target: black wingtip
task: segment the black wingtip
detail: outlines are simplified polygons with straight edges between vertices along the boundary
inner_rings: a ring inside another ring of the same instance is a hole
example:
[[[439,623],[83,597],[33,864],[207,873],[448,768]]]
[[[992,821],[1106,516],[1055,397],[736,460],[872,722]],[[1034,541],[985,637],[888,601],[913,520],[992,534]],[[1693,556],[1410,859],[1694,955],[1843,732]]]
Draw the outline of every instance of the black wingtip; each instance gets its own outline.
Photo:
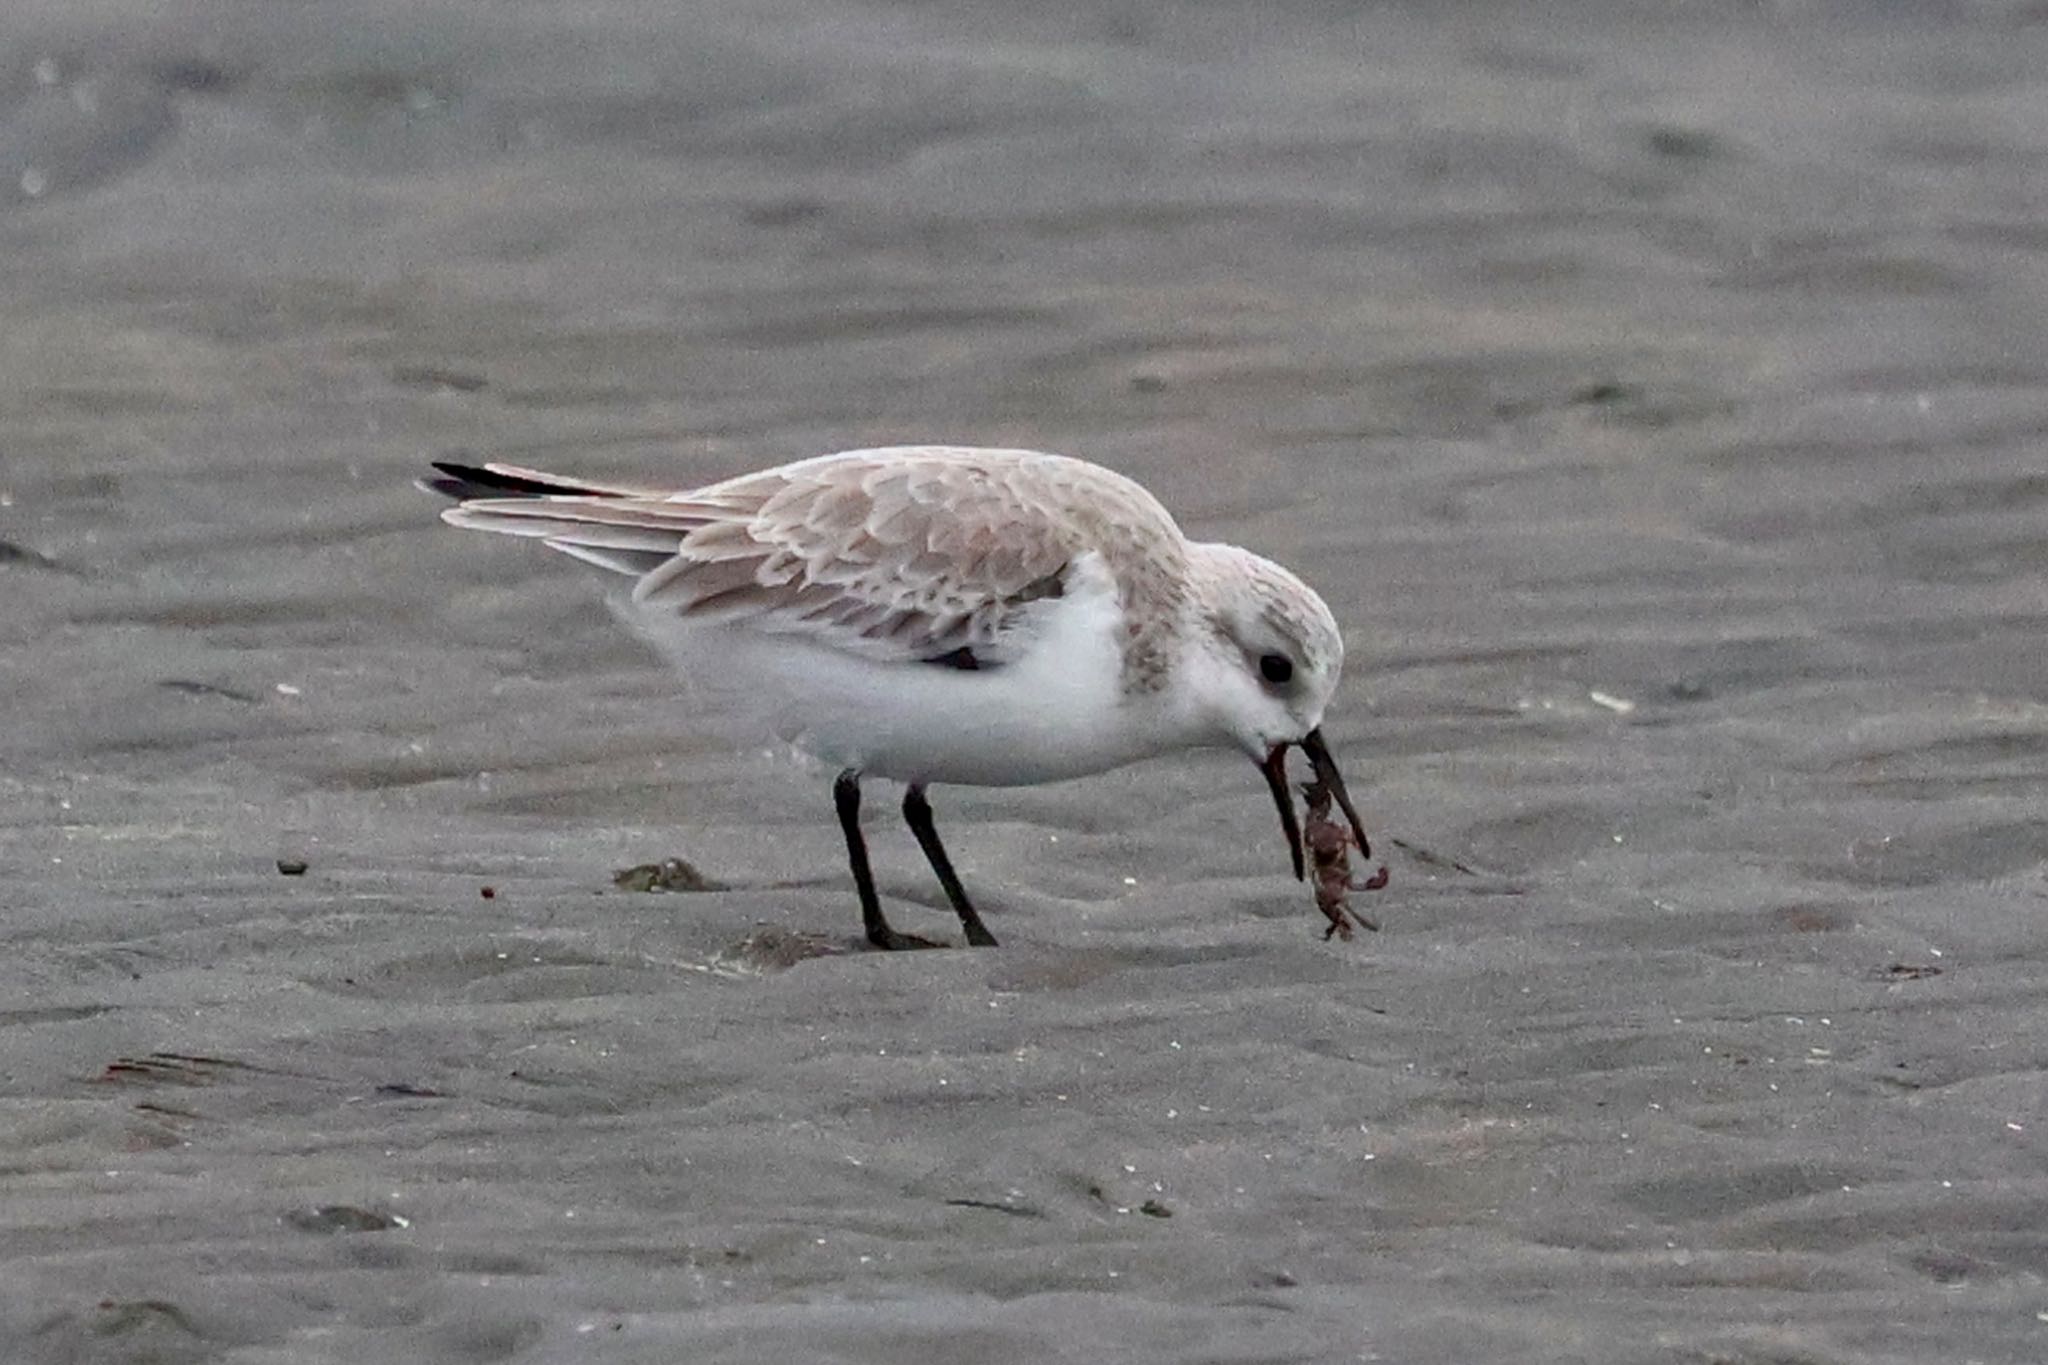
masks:
[[[569,485],[544,482],[534,479],[501,473],[482,467],[447,461],[432,461],[431,465],[442,477],[418,480],[420,488],[458,500],[481,497],[540,497],[577,491]]]

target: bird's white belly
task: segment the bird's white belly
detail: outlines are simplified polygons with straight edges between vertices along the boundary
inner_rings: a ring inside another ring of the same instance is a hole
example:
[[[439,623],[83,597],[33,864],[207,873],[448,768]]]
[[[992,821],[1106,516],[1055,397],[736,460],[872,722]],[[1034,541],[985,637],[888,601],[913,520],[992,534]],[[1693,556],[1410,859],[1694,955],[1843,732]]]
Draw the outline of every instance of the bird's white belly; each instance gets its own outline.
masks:
[[[694,704],[762,729],[831,765],[904,781],[994,786],[1041,783],[1099,772],[1187,743],[1187,736],[1166,734],[1148,698],[1126,699],[1121,685],[1121,610],[1107,593],[1070,595],[1047,613],[1043,631],[1024,655],[998,668],[966,670],[931,664],[876,663],[793,635],[767,635],[747,625],[686,625],[673,619],[636,618],[636,624],[688,677]]]

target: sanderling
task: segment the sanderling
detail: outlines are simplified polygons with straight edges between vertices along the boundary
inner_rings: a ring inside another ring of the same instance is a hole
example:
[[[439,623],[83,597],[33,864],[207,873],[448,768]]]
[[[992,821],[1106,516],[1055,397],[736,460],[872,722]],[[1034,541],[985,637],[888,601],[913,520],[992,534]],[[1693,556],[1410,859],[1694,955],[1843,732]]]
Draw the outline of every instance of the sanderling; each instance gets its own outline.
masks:
[[[1297,879],[1303,875],[1303,847],[1284,771],[1288,748],[1300,746],[1349,819],[1364,857],[1371,848],[1319,727],[1343,664],[1341,633],[1323,600],[1287,569],[1232,544],[1190,542],[1153,495],[1129,478],[1075,458],[1023,450],[896,446],[821,456],[682,491],[586,480],[505,464],[442,464],[422,486],[460,500],[441,514],[452,525],[540,539],[551,548],[633,580],[619,612],[702,688],[755,713],[773,734],[838,770],[833,792],[869,941],[884,949],[935,945],[889,926],[877,896],[858,816],[863,775],[905,782],[903,814],[973,945],[996,943],[967,896],[933,825],[928,784],[1026,785],[1086,775],[1186,747],[1237,746],[1261,767],[1276,803]]]

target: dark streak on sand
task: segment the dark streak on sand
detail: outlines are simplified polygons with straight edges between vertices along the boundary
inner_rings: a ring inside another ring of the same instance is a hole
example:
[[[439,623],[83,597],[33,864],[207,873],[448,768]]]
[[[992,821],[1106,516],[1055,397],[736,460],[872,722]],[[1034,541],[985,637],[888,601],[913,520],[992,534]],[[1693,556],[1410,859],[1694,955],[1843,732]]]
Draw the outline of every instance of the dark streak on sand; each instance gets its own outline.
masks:
[[[13,567],[40,570],[78,578],[86,577],[81,571],[40,553],[10,541],[0,540],[0,567]]]
[[[190,696],[219,698],[245,704],[255,704],[259,699],[255,694],[222,685],[184,679],[163,679],[156,685],[166,690]]]
[[[1022,1218],[1044,1218],[1043,1211],[1028,1205],[970,1198],[951,1198],[944,1201],[948,1206],[991,1211]]]

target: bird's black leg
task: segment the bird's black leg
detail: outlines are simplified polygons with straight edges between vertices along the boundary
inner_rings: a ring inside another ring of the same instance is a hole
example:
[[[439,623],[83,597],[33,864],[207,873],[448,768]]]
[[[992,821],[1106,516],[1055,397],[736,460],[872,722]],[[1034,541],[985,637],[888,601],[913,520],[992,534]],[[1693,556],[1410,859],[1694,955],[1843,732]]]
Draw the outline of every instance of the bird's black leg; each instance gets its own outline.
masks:
[[[922,784],[911,784],[906,792],[903,807],[904,816],[937,876],[949,901],[961,920],[969,944],[975,946],[997,946],[997,940],[984,924],[968,898],[943,847],[933,822],[931,809],[925,797]]]
[[[938,946],[930,941],[895,931],[883,916],[873,878],[867,850],[859,824],[860,795],[858,770],[849,769],[839,773],[833,788],[836,809],[847,842],[849,859],[861,905],[866,938],[876,947],[889,950]]]

